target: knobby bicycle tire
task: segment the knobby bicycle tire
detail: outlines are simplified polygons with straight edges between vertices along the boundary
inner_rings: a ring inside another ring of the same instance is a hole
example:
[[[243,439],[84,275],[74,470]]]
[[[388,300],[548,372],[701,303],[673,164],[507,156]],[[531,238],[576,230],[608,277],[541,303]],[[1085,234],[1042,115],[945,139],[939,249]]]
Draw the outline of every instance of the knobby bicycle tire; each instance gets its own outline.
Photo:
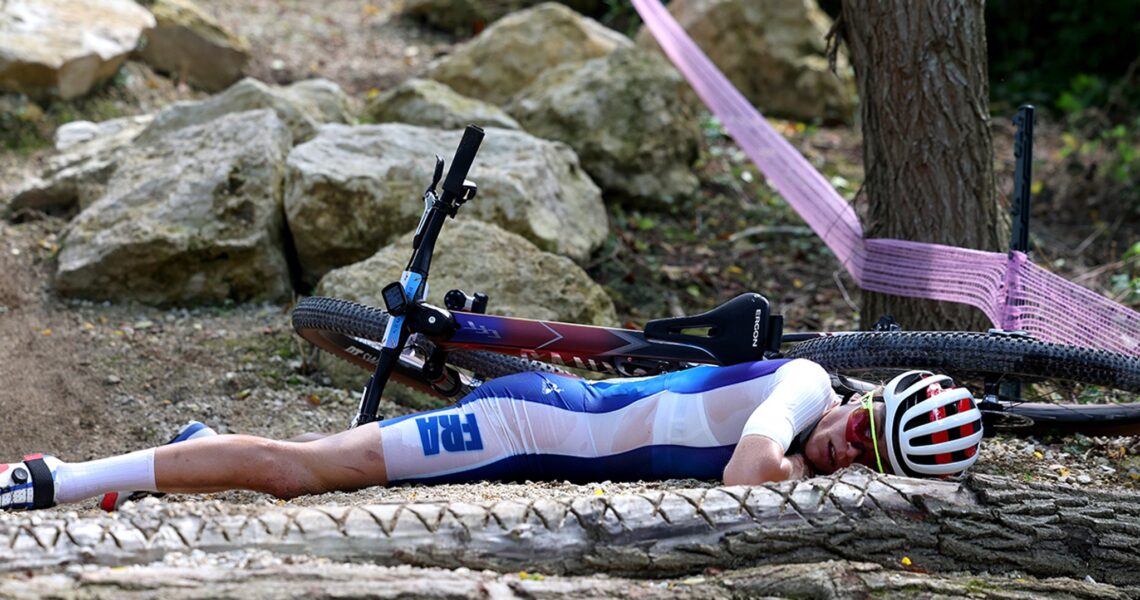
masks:
[[[382,309],[336,298],[308,297],[298,302],[292,312],[293,329],[305,339],[338,358],[367,370],[375,369],[375,356],[368,354],[380,346],[389,315]],[[447,356],[447,364],[472,373],[476,378],[484,380],[520,372],[537,371],[564,373],[566,372],[546,363],[488,351],[469,350],[450,352]],[[417,368],[405,365],[397,368],[393,375],[395,380],[442,397],[423,378]],[[426,350],[430,350],[431,342],[423,339],[411,341]],[[372,344],[361,344],[362,340]]]
[[[1140,357],[1081,347],[1049,343],[1026,337],[980,332],[860,332],[812,339],[793,346],[786,356],[813,360],[830,371],[844,373],[863,373],[881,370],[925,369],[965,379],[983,377],[1012,381],[1058,381],[1092,385],[1134,393],[1140,392]],[[1015,418],[1002,429],[1028,434],[1054,432],[1093,435],[1121,435],[1140,434],[1140,396],[1136,402],[1124,404],[1102,404],[1007,402],[1002,411]]]

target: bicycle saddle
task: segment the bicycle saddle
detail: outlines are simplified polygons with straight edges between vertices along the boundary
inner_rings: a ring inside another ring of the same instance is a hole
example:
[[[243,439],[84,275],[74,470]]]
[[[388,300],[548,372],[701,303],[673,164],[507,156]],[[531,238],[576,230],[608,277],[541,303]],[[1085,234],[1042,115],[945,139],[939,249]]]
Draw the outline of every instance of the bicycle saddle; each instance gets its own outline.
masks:
[[[757,293],[745,293],[714,309],[697,315],[653,320],[646,324],[644,332],[647,339],[665,343],[674,343],[700,347],[710,352],[723,365],[763,359],[766,353],[778,351],[781,341],[783,320],[781,315],[771,315],[769,303],[765,297]]]

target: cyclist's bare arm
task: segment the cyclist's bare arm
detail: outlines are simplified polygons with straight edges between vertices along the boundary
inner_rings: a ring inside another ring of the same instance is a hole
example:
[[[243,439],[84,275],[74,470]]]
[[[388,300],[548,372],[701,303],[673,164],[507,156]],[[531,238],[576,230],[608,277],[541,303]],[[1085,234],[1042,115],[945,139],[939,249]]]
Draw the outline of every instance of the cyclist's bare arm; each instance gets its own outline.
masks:
[[[723,478],[726,485],[752,485],[769,482],[799,479],[810,475],[811,471],[801,454],[785,455],[785,450],[775,441],[762,435],[746,435],[741,439],[725,469]]]

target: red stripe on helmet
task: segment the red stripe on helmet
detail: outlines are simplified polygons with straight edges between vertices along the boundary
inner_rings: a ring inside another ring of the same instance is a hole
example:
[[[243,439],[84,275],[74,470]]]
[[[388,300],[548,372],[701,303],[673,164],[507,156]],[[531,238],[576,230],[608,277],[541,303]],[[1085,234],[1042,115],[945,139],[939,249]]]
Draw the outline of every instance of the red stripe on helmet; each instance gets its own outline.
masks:
[[[961,438],[969,437],[975,433],[975,423],[971,422],[959,428],[959,434]],[[958,412],[963,413],[970,410],[972,403],[969,399],[964,398],[958,401]],[[964,450],[966,456],[971,457],[975,455],[977,450],[976,446],[972,446]]]
[[[932,443],[942,443],[950,441],[949,432],[945,430],[941,430],[931,434]],[[944,407],[939,407],[930,411],[930,422],[934,422],[942,419],[946,416]],[[934,455],[936,464],[945,464],[951,462],[952,458],[949,453],[942,453]],[[940,393],[941,389],[934,394]]]

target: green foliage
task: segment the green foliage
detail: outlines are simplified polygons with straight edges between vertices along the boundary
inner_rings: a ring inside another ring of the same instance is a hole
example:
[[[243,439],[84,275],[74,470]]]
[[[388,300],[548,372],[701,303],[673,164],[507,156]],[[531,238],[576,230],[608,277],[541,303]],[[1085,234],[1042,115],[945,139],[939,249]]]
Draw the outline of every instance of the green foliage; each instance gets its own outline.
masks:
[[[1125,0],[1090,2],[1082,0],[1056,0],[1046,3],[1035,0],[989,0],[985,9],[991,96],[998,104],[1013,106],[1026,102],[1067,113],[1091,106],[1103,106],[1112,99],[1113,84],[1122,80],[1140,56],[1140,2]],[[1140,86],[1133,80],[1120,90],[1122,106],[1135,107],[1140,95]]]
[[[1072,78],[1070,87],[1060,95],[1056,102],[1056,107],[1065,114],[1077,114],[1095,106],[1099,106],[1105,102],[1108,85],[1103,78],[1086,74],[1079,74]]]
[[[1120,193],[1137,195],[1136,187],[1140,184],[1140,155],[1137,151],[1137,147],[1140,143],[1140,116],[1128,124],[1122,124],[1098,131],[1094,129],[1085,136],[1071,130],[1062,134],[1063,145],[1059,155],[1080,169],[1093,168],[1096,177],[1126,187]]]
[[[1135,307],[1140,307],[1140,241],[1136,241],[1123,255],[1120,270],[1109,276],[1109,293],[1121,303]]]
[[[604,0],[605,9],[599,20],[607,26],[623,33],[632,38],[636,35],[642,23],[639,15],[629,0]]]
[[[0,140],[2,140],[2,149],[19,152],[29,152],[50,146],[52,128],[43,110],[36,104],[20,96],[0,96]]]

